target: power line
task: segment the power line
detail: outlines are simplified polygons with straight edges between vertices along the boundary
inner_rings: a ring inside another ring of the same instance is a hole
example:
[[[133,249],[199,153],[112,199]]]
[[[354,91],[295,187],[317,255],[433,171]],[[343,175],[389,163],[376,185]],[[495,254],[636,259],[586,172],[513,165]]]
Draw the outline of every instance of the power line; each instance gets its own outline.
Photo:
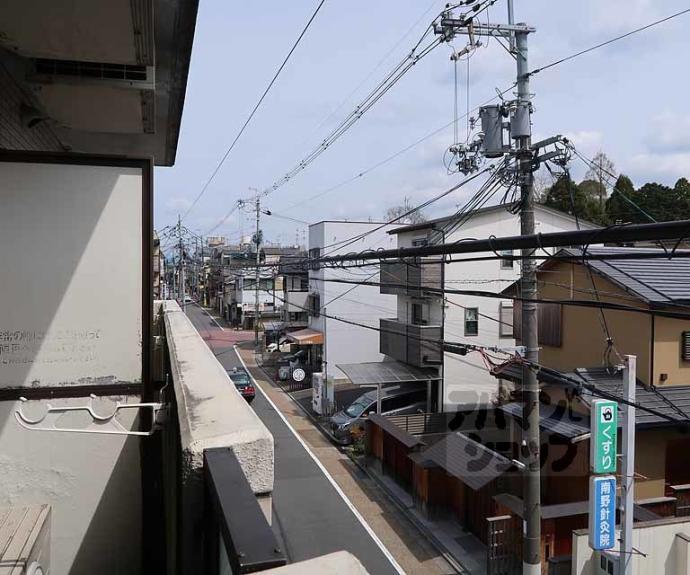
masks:
[[[325,2],[325,0],[321,0],[284,59],[246,120],[208,179],[198,195],[182,217],[184,219],[191,211],[202,197],[217,174],[240,138],[279,76],[285,66]]]
[[[572,54],[559,59],[529,72],[527,76],[531,76],[560,64],[566,62],[593,51],[611,44],[638,33],[666,22],[670,20],[690,12],[690,8],[688,8],[633,30]]]

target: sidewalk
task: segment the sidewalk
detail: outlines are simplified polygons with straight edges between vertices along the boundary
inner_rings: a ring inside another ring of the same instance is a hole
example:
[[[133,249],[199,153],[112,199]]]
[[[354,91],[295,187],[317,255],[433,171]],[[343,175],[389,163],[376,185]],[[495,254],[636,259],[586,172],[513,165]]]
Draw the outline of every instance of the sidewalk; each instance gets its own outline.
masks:
[[[377,483],[345,454],[327,439],[289,395],[272,382],[256,364],[252,350],[238,348],[239,354],[264,392],[276,406],[305,443],[404,570],[409,574],[452,574],[458,572],[420,532],[399,507],[395,505]]]

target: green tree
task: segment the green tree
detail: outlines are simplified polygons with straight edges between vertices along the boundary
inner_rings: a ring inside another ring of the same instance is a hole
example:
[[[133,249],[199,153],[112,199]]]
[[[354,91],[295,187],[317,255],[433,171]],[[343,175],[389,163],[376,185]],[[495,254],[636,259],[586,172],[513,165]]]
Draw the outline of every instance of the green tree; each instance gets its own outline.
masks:
[[[568,174],[564,174],[546,191],[544,204],[548,206],[583,219],[599,223],[605,223],[605,211],[599,206],[598,182],[593,182],[594,188],[588,184],[582,187],[574,183]]]
[[[631,202],[638,203],[640,199],[630,178],[621,173],[616,182],[612,193],[606,202],[606,213],[609,223],[639,223],[650,222],[649,218],[645,217]]]
[[[683,219],[682,206],[679,206],[673,189],[655,182],[645,184],[638,190],[639,202],[640,207],[658,221],[670,221],[679,219]]]

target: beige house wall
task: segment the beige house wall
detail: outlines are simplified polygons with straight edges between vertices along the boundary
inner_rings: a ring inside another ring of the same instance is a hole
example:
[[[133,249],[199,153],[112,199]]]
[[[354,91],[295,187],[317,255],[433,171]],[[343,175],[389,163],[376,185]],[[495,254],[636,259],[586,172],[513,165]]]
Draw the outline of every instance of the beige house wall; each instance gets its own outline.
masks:
[[[550,367],[561,370],[570,370],[580,367],[594,367],[605,365],[606,337],[601,312],[598,308],[564,305],[562,309],[562,341],[560,347],[542,345],[540,351],[540,362]],[[638,376],[643,382],[649,382],[651,373],[652,318],[647,314],[613,310],[604,310],[605,321],[617,351],[622,356],[630,354],[637,356]],[[559,263],[539,273],[539,297],[547,299],[571,299],[596,301],[590,276],[582,265],[571,263]],[[601,301],[643,308],[648,307],[611,282],[600,276],[592,274]],[[611,361],[618,362],[615,352],[611,357]]]
[[[652,382],[656,385],[662,386],[675,385],[690,385],[690,362],[682,360],[681,348],[683,331],[690,331],[690,321],[686,320],[661,317],[654,317],[654,357]],[[687,309],[672,310],[681,313],[688,313]],[[662,381],[662,374],[666,374],[666,379]]]

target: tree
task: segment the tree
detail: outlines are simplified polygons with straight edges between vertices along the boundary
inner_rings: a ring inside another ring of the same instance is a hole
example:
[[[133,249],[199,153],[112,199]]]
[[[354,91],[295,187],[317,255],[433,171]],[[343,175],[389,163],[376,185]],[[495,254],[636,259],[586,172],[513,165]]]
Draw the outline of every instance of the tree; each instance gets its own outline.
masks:
[[[603,151],[599,151],[594,157],[585,176],[585,180],[590,180],[599,184],[599,201],[602,212],[603,210],[607,192],[616,176],[616,169],[614,164]]]
[[[395,220],[395,223],[408,224],[418,224],[428,221],[422,210],[410,211],[415,208],[410,203],[408,197],[405,197],[403,203],[399,205],[389,207],[384,214],[384,220],[389,222]]]
[[[640,200],[639,195],[635,189],[632,182],[629,177],[621,174],[616,181],[613,192],[606,202],[606,213],[610,223],[642,223],[651,221],[634,206],[631,202],[637,203]]]
[[[605,224],[606,218],[604,210],[600,206],[597,196],[592,196],[588,185],[582,189],[572,181],[569,174],[563,174],[546,193],[545,205],[580,218],[597,223]]]
[[[638,191],[638,204],[642,209],[653,217],[657,221],[670,221],[684,218],[687,214],[685,206],[680,205],[676,200],[676,195],[673,189],[655,182],[644,184]],[[643,221],[649,221],[649,217],[647,219]]]

